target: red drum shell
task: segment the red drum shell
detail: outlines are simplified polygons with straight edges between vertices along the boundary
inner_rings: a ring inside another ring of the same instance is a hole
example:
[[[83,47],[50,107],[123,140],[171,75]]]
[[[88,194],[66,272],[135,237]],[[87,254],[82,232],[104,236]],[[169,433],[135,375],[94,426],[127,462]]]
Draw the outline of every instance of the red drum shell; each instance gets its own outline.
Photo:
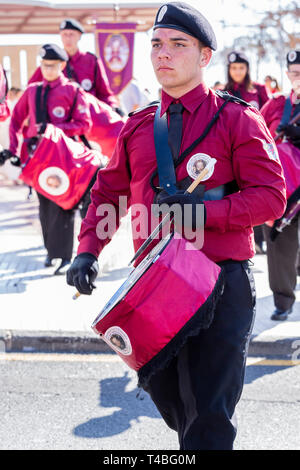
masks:
[[[107,104],[99,100],[90,93],[86,93],[86,99],[88,102],[91,115],[92,125],[88,132],[86,134],[86,138],[90,141],[98,143],[101,147],[102,153],[110,159],[116,144],[118,136],[126,120],[117,113]]]
[[[277,146],[280,160],[283,168],[287,191],[287,198],[289,198],[294,191],[300,186],[300,150],[292,144],[288,142],[285,142],[278,145]]]
[[[209,259],[200,251],[193,248],[191,244],[184,239],[174,237],[162,253],[125,296],[105,317],[95,324],[94,329],[110,347],[116,351],[129,367],[137,371],[145,369],[144,379],[152,373],[151,362],[155,369],[163,367],[177,352],[188,336],[192,335],[201,328],[207,328],[211,323],[215,306],[222,289],[221,268]],[[126,354],[112,344],[106,334],[108,330],[110,332],[116,330],[124,333],[125,343],[127,337]]]
[[[81,144],[66,136],[64,132],[51,124],[48,124],[46,130],[33,155],[28,161],[21,174],[20,178],[27,184],[32,187],[38,192],[57,204],[65,210],[72,209],[80,200],[84,194],[91,180],[101,163],[101,158],[98,152],[88,149]],[[57,187],[50,187],[51,176],[57,180]],[[24,156],[21,161],[24,163]],[[53,173],[49,170],[53,168]],[[58,187],[61,183],[61,189]]]

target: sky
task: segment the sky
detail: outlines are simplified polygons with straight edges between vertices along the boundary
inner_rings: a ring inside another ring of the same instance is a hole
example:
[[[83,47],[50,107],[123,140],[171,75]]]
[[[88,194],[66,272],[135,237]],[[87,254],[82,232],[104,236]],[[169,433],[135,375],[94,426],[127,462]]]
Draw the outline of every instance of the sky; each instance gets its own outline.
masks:
[[[233,41],[234,37],[244,35],[249,27],[256,24],[265,8],[278,4],[282,5],[287,3],[288,0],[247,0],[243,1],[252,8],[255,12],[246,15],[242,7],[242,2],[237,0],[186,0],[186,2],[197,8],[209,21],[213,27],[217,38],[218,46],[218,50],[222,50],[225,46],[230,47]],[[150,60],[150,41],[152,32],[151,30],[146,33],[137,33],[135,37],[134,62],[134,75],[138,80],[142,87],[149,89],[155,99],[159,85],[153,72]],[[48,42],[53,42],[61,45],[61,43],[59,35],[0,35],[0,45],[11,44],[44,44]],[[218,63],[214,63],[206,69],[205,80],[210,87],[219,79],[222,83],[225,79],[225,72],[223,64]],[[264,77],[269,74],[274,76],[280,80],[280,70],[279,65],[271,61],[262,65],[259,72],[259,81],[263,82]],[[95,52],[95,41],[93,33],[83,35],[79,45],[81,50]],[[251,69],[252,79],[256,79],[255,58],[250,53]],[[76,0],[64,0],[61,3],[56,0],[52,0],[51,4],[68,3],[73,5],[77,3]],[[288,91],[289,87],[288,81],[284,78],[283,87],[284,91]],[[136,3],[138,4],[149,3],[142,0],[131,0],[127,3]],[[235,25],[234,27],[224,27],[222,21]],[[95,3],[99,4],[99,0],[86,0],[90,4]],[[120,5],[126,0],[119,0]],[[145,59],[149,56],[149,60]]]

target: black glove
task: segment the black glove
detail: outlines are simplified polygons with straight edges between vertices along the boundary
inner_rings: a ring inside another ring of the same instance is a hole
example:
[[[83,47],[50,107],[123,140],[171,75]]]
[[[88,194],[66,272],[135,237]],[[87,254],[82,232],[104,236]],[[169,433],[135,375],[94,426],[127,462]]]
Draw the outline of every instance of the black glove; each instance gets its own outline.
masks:
[[[98,262],[96,257],[90,253],[82,253],[77,255],[74,260],[67,272],[67,283],[72,286],[75,286],[81,294],[90,295],[95,287],[94,282],[97,277],[99,269]]]
[[[286,127],[285,134],[290,142],[298,147],[300,143],[300,126],[293,124],[295,125],[289,125]]]
[[[13,155],[10,159],[10,161],[13,166],[20,167],[21,165],[21,161],[19,157],[15,155]]]
[[[113,110],[122,117],[123,117],[127,114],[119,107],[114,107]]]
[[[5,162],[5,161],[14,156],[9,150],[5,149],[0,152],[0,166],[2,166]]]
[[[162,204],[167,204],[169,207],[175,204],[179,204],[181,207],[181,225],[187,227],[194,229],[202,227],[202,221],[205,225],[206,217],[206,213],[205,206],[202,199],[194,192],[190,193],[185,192],[184,190],[180,190],[173,195],[163,195],[157,199],[160,208]],[[204,212],[204,220],[199,220],[199,209],[197,212],[197,206],[202,204]],[[176,210],[175,212],[175,223],[176,221]]]
[[[291,143],[298,147],[300,144],[300,126],[293,124],[289,124],[285,125],[281,125],[277,128],[277,132],[281,132],[283,131],[286,136]]]

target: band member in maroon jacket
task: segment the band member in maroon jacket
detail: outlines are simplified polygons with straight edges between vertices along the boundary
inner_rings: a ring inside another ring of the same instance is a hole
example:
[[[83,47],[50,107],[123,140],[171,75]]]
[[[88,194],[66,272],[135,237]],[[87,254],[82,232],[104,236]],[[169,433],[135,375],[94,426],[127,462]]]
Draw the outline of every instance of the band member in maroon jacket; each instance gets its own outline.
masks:
[[[12,114],[9,132],[10,138],[10,146],[8,151],[14,164],[20,164],[20,158],[15,156],[20,154],[20,139],[25,121],[29,117],[29,123],[26,133],[28,146],[32,148],[36,141],[38,135],[42,134],[48,122],[62,129],[68,137],[72,137],[84,134],[89,128],[91,121],[89,107],[86,101],[84,91],[76,84],[64,77],[62,71],[68,58],[66,52],[55,44],[46,44],[41,49],[40,54],[42,58],[41,67],[43,78],[42,83],[34,83],[29,85],[17,103]],[[50,200],[38,193],[40,205],[40,217],[45,247],[47,251],[45,266],[52,266],[52,259],[61,259],[61,263],[54,274],[63,274],[72,257],[74,230],[74,210],[65,210]],[[41,94],[38,100],[38,90]]]
[[[225,90],[249,103],[253,106],[259,109],[267,102],[269,98],[267,90],[265,85],[252,81],[250,75],[250,67],[248,59],[243,52],[232,51],[228,56],[227,81],[225,86]]]
[[[78,47],[78,43],[85,30],[80,23],[73,19],[65,19],[60,25],[60,35],[64,48],[68,55],[68,59],[64,71],[64,75],[70,79],[76,81],[86,91],[92,94],[102,101],[107,103],[113,108],[117,107],[117,101],[110,88],[107,76],[102,61],[93,54],[89,52],[81,52]],[[33,83],[42,79],[42,70],[38,68],[28,82]]]
[[[286,226],[281,233],[275,232],[277,236],[272,242],[270,238],[272,232],[269,226],[264,226],[267,243],[267,251],[270,287],[273,293],[275,309],[271,317],[272,320],[278,321],[286,320],[291,312],[295,301],[295,290],[297,282],[297,270],[296,261],[299,248],[298,232],[299,218],[299,214],[292,221],[290,225]],[[275,136],[276,132],[283,132],[286,139],[300,150],[300,121],[296,124],[292,125],[288,124],[292,117],[300,112],[300,50],[292,50],[287,55],[287,75],[291,83],[292,89],[288,97],[281,94],[274,95],[263,107],[261,111],[269,128],[272,135]]]
[[[249,60],[243,52],[232,51],[228,56],[227,77],[227,82],[224,89],[230,93],[248,102],[259,110],[269,98],[266,86],[252,81],[250,75],[250,67]],[[264,241],[262,226],[254,227],[255,240],[256,242],[256,250],[259,254],[263,252],[263,239]]]
[[[199,331],[180,348],[176,357],[172,358],[169,365],[153,374],[146,387],[168,426],[177,431],[181,450],[232,449],[236,432],[233,415],[242,390],[247,348],[253,322],[255,299],[253,277],[247,260],[254,255],[253,224],[263,224],[272,214],[281,215],[285,207],[285,185],[280,164],[274,151],[274,142],[260,114],[255,108],[239,102],[236,98],[209,89],[204,82],[203,71],[210,62],[212,51],[217,47],[214,33],[209,23],[198,10],[184,3],[172,2],[160,6],[155,21],[152,42],[152,64],[158,80],[162,86],[161,116],[166,114],[169,119],[169,138],[173,156],[179,162],[176,168],[177,185],[191,184],[201,167],[217,160],[200,189],[205,190],[205,194],[184,193],[184,187],[173,194],[160,193],[159,204],[171,209],[173,204],[190,205],[193,225],[197,226],[197,207],[201,205],[201,213],[206,212],[202,252],[209,258],[224,267],[226,280],[224,292],[216,308],[213,322],[208,329]],[[154,198],[159,185],[158,178],[151,178],[157,167],[153,130],[154,118],[157,106],[151,105],[131,114],[120,133],[115,151],[107,168],[100,170],[92,192],[92,203],[82,224],[78,254],[67,273],[67,282],[85,294],[91,294],[98,269],[97,259],[105,244],[110,241],[115,224],[104,240],[101,226],[104,218],[99,211],[103,204],[110,204],[119,216],[126,196],[128,206],[145,207],[150,222]],[[236,189],[226,193],[225,183],[236,182]],[[135,251],[144,243],[139,234],[134,241]],[[202,141],[198,141],[208,124],[214,123]],[[172,139],[174,128],[172,124],[182,124]],[[173,146],[180,132],[179,149]],[[150,231],[144,223],[143,232],[147,237]],[[218,111],[218,121],[211,121]],[[184,217],[183,224],[192,222]],[[172,114],[178,114],[175,123]],[[171,284],[169,294],[173,295]]]
[[[3,68],[1,64],[0,65],[0,121],[4,121],[8,118],[10,114],[10,110],[7,101],[7,96],[8,88],[6,75]]]

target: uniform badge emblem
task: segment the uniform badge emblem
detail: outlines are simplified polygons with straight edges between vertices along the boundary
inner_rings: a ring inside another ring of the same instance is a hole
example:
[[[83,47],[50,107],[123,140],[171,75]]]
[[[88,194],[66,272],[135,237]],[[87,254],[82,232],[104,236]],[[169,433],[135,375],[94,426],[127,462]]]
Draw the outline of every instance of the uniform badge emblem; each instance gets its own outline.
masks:
[[[166,13],[168,8],[167,5],[164,5],[161,9],[158,14],[157,21],[157,22],[161,22],[163,18]]]
[[[64,29],[66,25],[66,21],[64,20],[63,20],[60,25],[60,29]]]
[[[132,352],[132,347],[128,336],[125,332],[124,330],[117,326],[112,326],[114,327],[111,327],[107,330],[102,338],[106,341],[109,346],[117,352],[121,353],[123,355],[130,355]]]
[[[259,105],[258,102],[253,100],[254,101],[250,101],[249,104],[257,109],[259,109]]]
[[[293,50],[289,52],[288,55],[288,61],[290,62],[294,62],[296,60],[297,56],[297,55],[296,51]]]
[[[91,90],[92,86],[92,83],[90,79],[84,79],[83,81],[82,79],[81,85],[84,90],[87,91]]]
[[[189,159],[189,160],[186,167],[188,173],[191,178],[195,180],[204,168],[214,159],[208,155],[203,153],[198,153],[194,155]],[[202,181],[209,179],[212,175],[214,171],[214,165],[211,165],[211,167],[208,172],[204,177]]]
[[[55,196],[59,196],[65,193],[68,189],[70,184],[69,179],[67,175],[61,168],[57,167],[48,167],[41,172],[38,179],[38,183],[43,190],[48,193]]]
[[[271,160],[279,161],[279,157],[277,147],[272,143],[266,142],[268,141],[263,140],[262,143],[263,143],[263,147],[266,152]]]
[[[40,57],[43,58],[46,54],[46,50],[43,48],[41,48],[39,52]]]
[[[65,109],[63,107],[59,106],[58,106],[54,108],[52,112],[53,112],[54,116],[58,117],[59,118],[63,118],[65,115]]]
[[[229,62],[232,63],[237,59],[235,58],[237,58],[235,53],[231,53],[228,58]]]

